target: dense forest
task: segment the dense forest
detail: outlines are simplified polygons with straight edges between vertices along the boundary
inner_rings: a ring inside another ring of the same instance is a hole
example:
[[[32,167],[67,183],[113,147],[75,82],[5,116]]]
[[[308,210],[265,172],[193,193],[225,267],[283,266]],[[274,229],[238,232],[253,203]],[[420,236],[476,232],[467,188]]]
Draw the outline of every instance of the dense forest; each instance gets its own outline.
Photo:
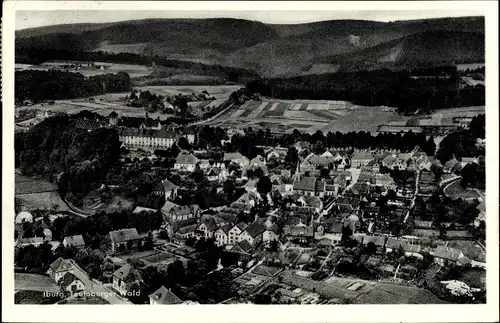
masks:
[[[20,168],[24,175],[40,175],[51,181],[56,181],[62,194],[70,192],[78,196],[83,196],[97,185],[101,179],[105,177],[110,167],[118,160],[120,153],[120,144],[117,132],[113,129],[101,128],[91,132],[74,127],[71,119],[67,116],[57,116],[45,120],[25,133],[17,133],[15,137],[15,157],[16,167]]]
[[[44,100],[69,99],[81,97],[86,97],[111,92],[127,92],[131,90],[131,83],[129,75],[126,73],[120,72],[116,74],[109,74],[97,75],[86,78],[81,74],[55,70],[44,71],[34,70],[15,71],[15,100],[18,102],[28,99],[36,102]]]
[[[256,72],[240,68],[216,65],[208,65],[195,62],[170,59],[156,55],[150,56],[141,55],[130,53],[113,53],[97,51],[88,52],[82,51],[57,50],[38,48],[33,48],[25,49],[21,48],[16,50],[16,63],[33,64],[40,64],[51,60],[70,61],[82,61],[103,62],[127,64],[133,64],[149,66],[155,65],[159,67],[172,68],[179,72],[176,74],[183,74],[182,71],[188,71],[190,74],[221,77],[230,82],[240,83],[244,83],[250,80],[260,78]]]
[[[396,106],[401,113],[412,113],[418,110],[425,111],[463,106],[485,105],[485,91],[484,86],[466,87],[459,90],[459,75],[455,72],[448,78],[433,77],[429,78],[412,78],[410,71],[394,72],[383,68],[383,70],[328,74],[318,74],[288,78],[278,78],[250,81],[246,86],[248,93],[259,93],[264,96],[285,99],[306,99],[339,100],[351,101],[356,104],[368,106]]]

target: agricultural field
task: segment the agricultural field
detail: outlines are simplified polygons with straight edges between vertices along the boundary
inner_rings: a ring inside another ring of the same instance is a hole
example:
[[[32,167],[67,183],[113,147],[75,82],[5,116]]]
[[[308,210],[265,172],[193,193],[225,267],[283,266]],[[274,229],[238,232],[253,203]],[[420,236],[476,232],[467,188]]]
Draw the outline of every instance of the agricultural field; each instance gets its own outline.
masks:
[[[243,105],[233,107],[209,123],[223,127],[260,128],[269,128],[275,132],[282,133],[291,132],[295,129],[313,134],[318,130],[336,132],[363,131],[376,132],[379,125],[397,121],[405,123],[408,118],[402,117],[392,111],[384,111],[379,107],[366,107],[354,105],[348,102],[340,101],[312,100],[278,100],[266,98],[261,101],[247,101]]]
[[[192,112],[196,115],[200,115],[220,106],[220,105],[226,101],[226,99],[215,99],[217,100],[198,101],[188,102],[188,106],[191,108]]]
[[[18,111],[35,109],[44,111],[47,110],[56,113],[76,114],[85,110],[93,112],[107,117],[114,110],[119,116],[140,117],[145,117],[145,109],[143,108],[132,107],[125,105],[125,96],[130,93],[110,93],[97,96],[94,97],[95,101],[90,102],[88,98],[83,98],[67,100],[58,100],[52,105],[42,103],[16,108]],[[148,114],[150,118],[164,120],[173,115],[169,114],[164,114],[159,111]]]

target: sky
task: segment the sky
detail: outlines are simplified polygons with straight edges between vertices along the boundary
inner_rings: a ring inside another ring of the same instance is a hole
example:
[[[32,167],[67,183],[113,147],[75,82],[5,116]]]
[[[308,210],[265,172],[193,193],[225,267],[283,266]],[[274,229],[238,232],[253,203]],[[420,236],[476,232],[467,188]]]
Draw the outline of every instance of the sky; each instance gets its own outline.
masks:
[[[470,16],[480,15],[470,10],[397,10],[393,11],[375,10],[356,11],[352,10],[334,11],[329,10],[321,11],[265,11],[261,10],[247,11],[171,11],[163,10],[159,11],[125,10],[63,10],[39,11],[16,11],[15,24],[17,30],[28,28],[61,24],[84,23],[100,23],[153,18],[218,18],[222,17],[238,18],[259,21],[274,24],[288,24],[341,19],[350,19],[384,21],[407,20],[431,18]]]

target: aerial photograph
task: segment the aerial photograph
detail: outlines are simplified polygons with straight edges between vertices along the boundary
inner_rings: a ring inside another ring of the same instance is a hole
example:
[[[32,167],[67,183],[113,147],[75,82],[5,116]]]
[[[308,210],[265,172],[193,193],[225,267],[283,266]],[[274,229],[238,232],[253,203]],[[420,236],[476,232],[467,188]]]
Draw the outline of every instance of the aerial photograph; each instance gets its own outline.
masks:
[[[98,304],[125,305],[216,304],[486,304],[485,95],[485,16],[455,12],[377,11],[259,12],[218,11],[203,12],[119,10],[112,14],[104,11],[30,11],[15,11],[15,133],[14,304]]]

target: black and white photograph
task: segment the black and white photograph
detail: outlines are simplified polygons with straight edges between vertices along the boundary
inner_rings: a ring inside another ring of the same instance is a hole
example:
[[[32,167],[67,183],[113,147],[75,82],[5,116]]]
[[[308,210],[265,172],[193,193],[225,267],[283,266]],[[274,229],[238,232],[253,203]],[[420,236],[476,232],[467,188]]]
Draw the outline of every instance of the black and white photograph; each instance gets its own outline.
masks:
[[[487,253],[487,245],[498,245],[498,190],[497,182],[498,172],[498,131],[485,124],[498,121],[498,102],[487,101],[487,73],[499,66],[486,58],[487,39],[499,35],[486,33],[485,4],[469,10],[447,7],[391,10],[390,3],[379,2],[380,8],[336,10],[334,4],[322,10],[287,10],[286,2],[273,11],[243,1],[241,9],[171,10],[167,1],[158,11],[132,1],[116,10],[100,10],[95,6],[46,10],[42,6],[12,10],[12,104],[4,105],[4,123],[11,127],[9,156],[12,196],[3,194],[4,234],[9,231],[11,262],[13,303],[19,305],[281,305],[285,313],[288,305],[346,305],[354,312],[357,305],[490,305],[488,275],[498,275],[498,255]],[[5,121],[6,109],[13,116]]]

